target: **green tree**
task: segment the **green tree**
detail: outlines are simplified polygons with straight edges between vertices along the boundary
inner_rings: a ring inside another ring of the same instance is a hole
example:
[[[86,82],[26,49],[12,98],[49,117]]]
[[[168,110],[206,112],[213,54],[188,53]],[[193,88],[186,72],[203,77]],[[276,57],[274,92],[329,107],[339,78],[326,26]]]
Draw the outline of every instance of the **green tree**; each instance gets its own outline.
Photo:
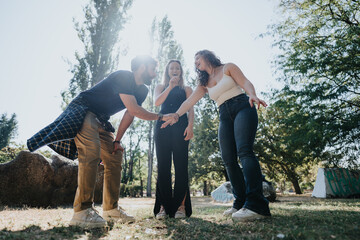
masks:
[[[124,148],[124,153],[122,167],[122,172],[121,181],[124,186],[121,187],[125,189],[120,193],[124,196],[143,196],[144,185],[144,181],[146,162],[146,152],[144,149],[144,140],[146,137],[147,130],[147,126],[142,119],[134,119],[134,121],[126,132],[122,141]]]
[[[14,146],[7,146],[0,149],[0,163],[5,163],[14,160],[21,151],[27,150],[27,147],[24,145],[15,143]],[[50,158],[52,154],[51,153],[50,151],[46,150],[44,151],[38,151],[44,156]]]
[[[141,164],[140,162],[145,152],[142,147],[141,144],[144,140],[146,132],[146,125],[142,124],[142,120],[135,119],[134,121],[126,132],[126,136],[125,137],[124,142],[126,142],[124,154],[124,159],[122,172],[122,182],[126,184],[133,182],[134,179],[136,179],[134,168],[138,166],[141,168]],[[143,182],[143,180],[140,175],[140,181]]]
[[[6,113],[5,113],[1,115],[0,122],[0,149],[1,149],[9,145],[11,139],[15,136],[17,129],[17,124],[16,115],[14,112],[9,119]]]
[[[324,125],[321,133],[326,136],[330,136],[327,140],[327,148],[337,157],[332,157],[332,161],[328,161],[328,165],[354,167],[359,166],[360,142],[359,144],[360,130],[360,39],[359,19],[360,15],[360,0],[281,0],[279,8],[285,18],[271,27],[275,42],[281,52],[274,63],[281,74],[280,81],[288,85],[296,96],[296,101],[311,114],[313,119],[323,119]],[[341,162],[337,156],[342,155]]]
[[[266,110],[262,109],[259,113],[259,123],[257,136],[254,148],[261,163],[265,164],[266,175],[273,179],[278,181],[283,178],[291,182],[297,194],[301,194],[300,182],[307,176],[313,165],[321,161],[330,159],[329,153],[326,149],[326,145],[332,136],[324,134],[326,126],[327,118],[317,118],[316,113],[304,107],[299,101],[295,91],[289,90],[289,86],[279,90],[274,90],[271,94],[275,100]]]
[[[195,114],[196,118],[194,126],[194,138],[190,142],[189,165],[189,175],[192,185],[197,186],[202,185],[204,195],[209,195],[213,187],[217,185],[227,177],[221,157],[218,140],[218,128],[219,124],[218,111],[214,101],[212,101],[207,95],[195,105]]]
[[[149,89],[149,96],[144,104],[148,110],[153,112],[159,110],[154,105],[154,91],[155,87],[158,83],[162,81],[165,66],[170,59],[177,59],[183,62],[183,51],[180,45],[175,39],[173,30],[172,25],[170,21],[166,15],[162,20],[158,21],[155,17],[153,20],[150,32],[150,34],[152,45],[152,50],[155,56],[158,61],[158,75],[153,81]],[[152,182],[152,177],[154,157],[154,132],[155,122],[150,121],[146,124],[148,124],[147,136],[148,150],[148,166],[147,189],[147,196],[151,196]]]
[[[82,91],[86,90],[93,86],[114,70],[117,66],[120,54],[119,39],[119,34],[128,20],[127,13],[128,9],[132,6],[133,0],[90,0],[90,3],[84,7],[85,19],[82,24],[74,20],[77,33],[79,38],[84,45],[84,50],[83,54],[76,52],[75,56],[77,63],[71,65],[70,71],[73,75],[69,85],[69,89],[61,93],[63,100],[63,107],[66,107],[73,98]]]

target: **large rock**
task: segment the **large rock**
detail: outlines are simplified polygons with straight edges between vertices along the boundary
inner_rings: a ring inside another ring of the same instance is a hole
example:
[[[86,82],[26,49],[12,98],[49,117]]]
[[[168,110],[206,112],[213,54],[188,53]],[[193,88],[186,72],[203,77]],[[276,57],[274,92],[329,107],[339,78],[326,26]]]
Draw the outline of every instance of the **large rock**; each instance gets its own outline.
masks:
[[[73,202],[77,186],[77,180],[78,162],[59,156],[52,156],[50,160],[39,154],[33,153],[26,151],[21,151],[17,157],[10,162],[4,164],[0,164],[0,205],[25,205],[37,207],[41,207],[56,206],[66,204],[72,204]],[[101,203],[102,199],[103,171],[103,165],[99,166],[94,199],[96,203]]]
[[[211,193],[212,198],[216,201],[226,203],[234,200],[234,198],[232,190],[232,186],[230,182],[225,182],[213,191]],[[271,202],[275,202],[276,198],[276,192],[273,187],[271,183],[267,181],[263,177],[263,193],[264,197],[268,199]]]

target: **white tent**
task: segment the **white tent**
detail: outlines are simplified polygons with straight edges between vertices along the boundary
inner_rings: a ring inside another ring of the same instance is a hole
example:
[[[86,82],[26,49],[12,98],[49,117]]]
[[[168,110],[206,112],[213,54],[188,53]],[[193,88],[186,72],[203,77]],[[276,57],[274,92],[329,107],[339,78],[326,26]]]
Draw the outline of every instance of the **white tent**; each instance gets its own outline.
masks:
[[[315,186],[311,197],[323,198],[346,197],[356,197],[360,196],[360,171],[357,171],[340,168],[319,168],[318,171]]]

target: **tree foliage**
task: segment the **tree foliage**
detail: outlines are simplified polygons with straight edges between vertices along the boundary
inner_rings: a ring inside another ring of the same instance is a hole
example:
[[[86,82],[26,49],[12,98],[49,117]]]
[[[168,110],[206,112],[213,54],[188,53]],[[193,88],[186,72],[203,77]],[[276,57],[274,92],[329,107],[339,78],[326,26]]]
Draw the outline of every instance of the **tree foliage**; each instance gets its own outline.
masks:
[[[122,142],[125,142],[124,149],[124,153],[122,166],[122,170],[121,183],[125,185],[124,190],[121,194],[124,196],[143,196],[144,182],[144,176],[146,176],[146,165],[147,159],[146,152],[144,148],[144,141],[146,140],[147,126],[143,120],[135,119],[127,131]]]
[[[77,63],[73,64],[70,71],[73,75],[69,85],[69,89],[61,93],[63,100],[65,106],[78,94],[82,91],[86,90],[93,86],[114,70],[117,66],[120,54],[119,39],[119,34],[128,20],[127,11],[132,6],[133,0],[91,0],[89,4],[84,7],[85,20],[81,24],[74,20],[77,33],[79,38],[84,46],[84,53],[75,52],[75,56]]]
[[[317,114],[302,106],[297,97],[296,93],[287,86],[280,90],[273,90],[272,94],[274,101],[266,110],[262,109],[259,113],[259,123],[257,136],[254,148],[260,161],[265,165],[266,175],[277,181],[284,179],[292,183],[296,193],[302,193],[300,186],[304,176],[307,176],[313,165],[330,159],[340,157],[335,154],[331,154],[326,148],[328,142],[332,136],[324,133],[327,126],[327,118],[318,118]]]
[[[1,149],[9,145],[11,139],[15,136],[17,130],[17,126],[16,113],[12,114],[10,118],[8,118],[6,113],[5,113],[1,115],[0,120],[0,149]]]
[[[145,124],[142,124],[143,120],[135,120],[126,132],[125,139],[126,144],[124,148],[125,148],[123,161],[122,178],[122,182],[126,184],[131,183],[135,180],[139,180],[143,183],[142,174],[142,166],[141,162],[144,158],[146,152],[143,148],[143,141],[145,140],[146,126]]]
[[[158,108],[154,106],[154,91],[155,87],[158,83],[162,82],[162,78],[164,73],[164,69],[167,63],[171,59],[177,59],[183,62],[183,51],[180,44],[175,40],[173,28],[171,23],[167,16],[162,19],[158,21],[156,17],[153,20],[150,31],[150,35],[152,46],[152,51],[154,56],[158,61],[158,72],[157,76],[153,81],[149,88],[149,95],[143,105],[151,112],[158,111]],[[146,192],[147,196],[151,196],[153,174],[154,150],[154,132],[155,122],[149,121],[147,125],[148,161],[147,191]]]
[[[327,149],[338,155],[342,155],[341,161],[336,157],[331,157],[328,162],[329,165],[355,167],[359,164],[360,110],[360,29],[359,25],[360,11],[360,1],[350,0],[282,0],[279,6],[285,19],[272,26],[273,35],[276,39],[275,44],[282,52],[276,59],[275,64],[281,75],[280,80],[289,87],[289,91],[296,96],[293,100],[298,102],[305,112],[311,114],[309,121],[321,119],[323,123],[321,134],[327,136],[325,140]]]
[[[222,181],[227,177],[225,171],[221,157],[218,140],[218,135],[219,117],[217,107],[214,101],[211,100],[207,94],[205,97],[196,104],[194,108],[195,112],[194,137],[190,142],[189,165],[189,176],[192,184],[197,185],[202,184],[204,194],[208,194],[213,187],[217,187],[218,183]]]

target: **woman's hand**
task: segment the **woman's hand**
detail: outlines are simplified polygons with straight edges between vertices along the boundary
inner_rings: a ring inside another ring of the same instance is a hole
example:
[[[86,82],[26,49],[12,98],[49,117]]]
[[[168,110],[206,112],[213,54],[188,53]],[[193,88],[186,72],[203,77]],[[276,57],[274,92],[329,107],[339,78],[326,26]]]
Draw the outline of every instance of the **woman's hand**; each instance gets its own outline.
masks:
[[[267,107],[267,105],[265,101],[260,99],[255,95],[249,95],[249,102],[251,107],[255,106],[253,105],[254,101],[258,106],[258,110],[260,107],[260,105],[264,105],[262,106]]]
[[[166,127],[170,124],[171,126],[176,123],[179,119],[179,114],[175,113],[169,113],[164,115],[162,120],[165,121],[161,126],[161,128],[165,128]]]
[[[186,141],[192,139],[193,137],[193,127],[188,125],[184,132],[184,136],[185,136],[184,140]]]
[[[170,79],[169,84],[170,89],[171,89],[178,85],[179,81],[180,80],[178,76],[174,76]]]

